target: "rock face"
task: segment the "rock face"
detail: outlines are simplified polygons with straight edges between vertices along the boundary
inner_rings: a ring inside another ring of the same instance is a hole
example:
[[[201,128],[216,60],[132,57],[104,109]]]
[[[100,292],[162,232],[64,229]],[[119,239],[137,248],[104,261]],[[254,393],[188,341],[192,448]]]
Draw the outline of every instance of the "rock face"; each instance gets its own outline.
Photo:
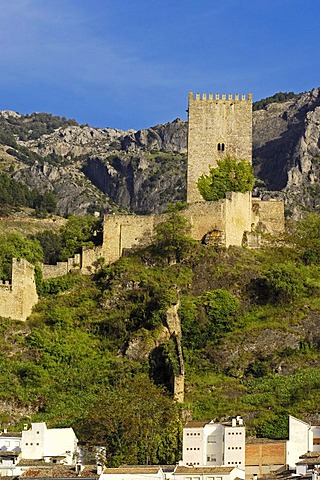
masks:
[[[39,134],[39,120],[51,117],[45,114],[25,116],[9,111],[2,111],[0,115],[0,141],[5,145],[4,135],[11,133],[21,147],[37,153],[45,160],[24,162],[18,155],[11,158],[2,146],[0,156],[6,162],[10,175],[43,192],[48,189],[56,193],[60,213],[80,213],[95,208],[110,212],[122,207],[141,214],[163,211],[168,202],[186,199],[186,174],[187,122],[177,119],[172,122],[137,131],[124,131],[110,128],[102,129],[77,125],[75,121],[61,120],[57,128],[51,128],[50,123],[42,130],[49,133]],[[256,176],[263,184],[256,188],[256,194],[265,199],[272,197],[283,198],[286,202],[288,214],[297,217],[305,210],[313,211],[319,208],[320,183],[320,89],[314,89],[282,103],[271,103],[261,110],[253,111],[253,162]],[[34,117],[37,121],[37,133],[32,130]],[[58,157],[57,161],[46,160],[47,155]],[[18,134],[20,126],[24,129],[20,139]]]
[[[254,163],[256,175],[264,182],[267,190],[275,190],[282,191],[287,204],[289,212],[295,216],[299,216],[301,208],[313,210],[318,208],[320,164],[320,89],[314,89],[286,102],[271,104],[264,109],[254,112],[253,119],[253,141]]]

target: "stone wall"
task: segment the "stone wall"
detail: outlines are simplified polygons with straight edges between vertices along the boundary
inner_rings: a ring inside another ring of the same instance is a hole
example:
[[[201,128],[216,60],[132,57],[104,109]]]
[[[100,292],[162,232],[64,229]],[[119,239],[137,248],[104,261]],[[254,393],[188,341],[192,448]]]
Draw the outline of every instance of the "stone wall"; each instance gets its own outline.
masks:
[[[25,321],[30,314],[33,306],[37,303],[38,299],[34,276],[34,266],[25,260],[23,259],[12,259],[12,279],[11,283],[7,282],[0,284],[0,316],[18,320]]]
[[[239,159],[245,159],[252,164],[252,95],[243,96],[221,95],[223,96],[209,94],[208,99],[205,93],[200,97],[199,93],[194,97],[193,93],[189,93],[188,112],[188,163],[187,186],[187,201],[190,203],[203,200],[197,188],[197,181],[202,174],[208,174],[209,168],[217,166],[217,160],[222,159],[228,154]]]
[[[42,274],[44,279],[54,278],[65,275],[70,272],[76,270],[80,270],[82,266],[82,254],[75,254],[75,256],[70,258],[64,262],[58,262],[54,265],[44,264],[41,265]]]
[[[234,246],[243,246],[244,233],[247,231],[251,231],[251,192],[243,193],[235,193],[233,192],[228,194],[225,200],[225,247]]]
[[[225,247],[232,245],[241,246],[243,238],[244,232],[251,229],[251,195],[248,193],[237,193],[231,192],[226,199],[221,200],[217,202],[198,202],[189,205],[182,213],[190,222],[191,226],[191,230],[190,234],[193,239],[201,241],[206,234],[214,230],[221,230],[225,235]],[[145,246],[150,244],[154,238],[156,225],[166,220],[167,214],[160,215],[148,215],[144,216],[132,215],[105,215],[104,224],[103,246],[101,252],[107,263],[111,263],[119,259],[125,249],[131,249],[140,246]]]

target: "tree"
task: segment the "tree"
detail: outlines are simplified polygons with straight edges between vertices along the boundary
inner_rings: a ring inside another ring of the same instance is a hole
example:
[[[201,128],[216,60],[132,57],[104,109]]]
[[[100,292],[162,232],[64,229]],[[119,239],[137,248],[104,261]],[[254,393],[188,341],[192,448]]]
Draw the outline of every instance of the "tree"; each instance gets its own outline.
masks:
[[[181,211],[186,205],[178,201],[176,204],[170,204],[167,209],[168,219],[160,224],[156,227],[156,235],[154,245],[155,252],[163,256],[167,257],[169,264],[172,260],[178,263],[182,261],[183,257],[188,251],[190,247],[194,242],[188,234],[191,228],[190,222],[180,213]]]
[[[18,234],[12,234],[0,235],[0,279],[11,279],[11,274],[12,258],[23,258],[29,261],[30,263],[35,264],[43,261],[43,251],[39,242],[29,239],[27,239]]]
[[[254,178],[252,166],[244,159],[239,161],[234,157],[226,156],[225,159],[217,161],[217,167],[210,169],[209,175],[203,174],[198,180],[197,185],[200,193],[206,201],[217,201],[226,197],[227,192],[239,192],[244,193],[252,190],[254,182]]]
[[[41,244],[44,254],[44,263],[51,264],[55,264],[58,260],[62,246],[61,242],[61,238],[59,234],[54,232],[50,230],[45,230],[40,232],[39,232],[32,236],[31,239],[36,240]]]
[[[161,464],[175,463],[179,457],[178,449],[179,445],[180,423],[177,406],[162,388],[154,385],[146,375],[141,375],[131,379],[128,379],[122,384],[116,386],[113,390],[103,392],[80,427],[83,434],[92,445],[102,445],[105,449],[106,461],[108,466],[118,466],[122,463],[133,464]]]
[[[59,257],[59,261],[64,261],[68,258],[79,252],[80,248],[86,245],[91,247],[94,245],[95,233],[101,228],[100,220],[93,216],[86,214],[88,215],[70,216],[67,224],[60,229],[61,240],[62,246]]]

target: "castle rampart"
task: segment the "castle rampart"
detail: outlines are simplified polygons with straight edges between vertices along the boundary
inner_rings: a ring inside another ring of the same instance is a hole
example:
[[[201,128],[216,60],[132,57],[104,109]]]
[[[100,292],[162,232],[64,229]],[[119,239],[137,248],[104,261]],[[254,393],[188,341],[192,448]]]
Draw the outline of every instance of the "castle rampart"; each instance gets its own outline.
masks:
[[[186,209],[182,211],[182,215],[188,219],[191,225],[190,237],[201,242],[206,233],[217,230],[224,232],[224,245],[227,247],[231,245],[241,246],[242,244],[244,231],[251,231],[251,193],[240,193],[230,192],[226,198],[216,202],[199,202],[188,205]],[[160,215],[149,215],[145,216],[131,215],[106,215],[104,221],[104,234],[102,252],[104,258],[107,264],[115,261],[119,259],[125,249],[130,249],[149,245],[153,241],[156,231],[156,226],[166,220],[167,214]]]
[[[0,283],[0,316],[18,320],[25,321],[30,314],[33,306],[37,303],[38,299],[34,275],[34,266],[32,265],[24,259],[12,259],[12,279],[11,283],[7,281]]]

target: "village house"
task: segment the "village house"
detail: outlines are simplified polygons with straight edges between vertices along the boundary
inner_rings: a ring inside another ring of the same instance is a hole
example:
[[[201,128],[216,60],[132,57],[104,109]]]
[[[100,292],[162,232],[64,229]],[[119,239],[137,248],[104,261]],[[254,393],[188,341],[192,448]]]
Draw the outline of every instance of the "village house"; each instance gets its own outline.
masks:
[[[237,467],[244,470],[245,466],[245,427],[242,419],[239,415],[230,422],[220,423],[208,422],[188,422],[183,430],[183,447],[182,464],[186,466],[230,466]]]
[[[55,428],[51,429],[46,426],[45,422],[31,424],[31,429],[26,429],[22,431],[21,443],[22,457],[24,459],[41,459],[46,462],[58,463],[62,463],[66,465],[71,465],[75,463],[75,457],[77,449],[78,440],[72,428]]]
[[[19,457],[21,453],[21,432],[9,432],[8,433],[6,429],[0,433],[0,476],[13,476],[13,470],[18,461]]]
[[[72,428],[59,428],[53,429],[47,428],[44,421],[39,423],[32,423],[30,429],[26,424],[23,432],[7,432],[6,430],[0,433],[0,476],[17,476],[22,474],[32,467],[39,468],[55,464],[68,465],[75,465],[78,449],[78,440]]]

